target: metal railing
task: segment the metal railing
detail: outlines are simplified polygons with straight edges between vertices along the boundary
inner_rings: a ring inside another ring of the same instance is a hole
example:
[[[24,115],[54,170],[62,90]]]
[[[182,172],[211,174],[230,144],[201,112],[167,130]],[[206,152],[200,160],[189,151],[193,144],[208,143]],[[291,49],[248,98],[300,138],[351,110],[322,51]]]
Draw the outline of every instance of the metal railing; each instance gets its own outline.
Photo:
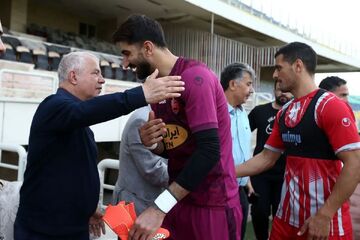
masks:
[[[16,144],[12,144],[0,143],[0,150],[1,152],[4,151],[14,152],[18,154],[18,165],[10,164],[2,162],[1,157],[0,158],[0,167],[5,168],[16,170],[18,171],[17,176],[17,181],[23,181],[23,176],[25,171],[26,165],[27,153],[25,149],[20,145]]]
[[[100,189],[99,202],[101,209],[105,209],[106,206],[104,204],[104,189],[110,190],[114,190],[115,185],[112,185],[105,183],[105,173],[106,169],[113,169],[118,170],[119,168],[119,160],[113,159],[104,159],[100,161],[97,166],[98,168],[100,180]]]

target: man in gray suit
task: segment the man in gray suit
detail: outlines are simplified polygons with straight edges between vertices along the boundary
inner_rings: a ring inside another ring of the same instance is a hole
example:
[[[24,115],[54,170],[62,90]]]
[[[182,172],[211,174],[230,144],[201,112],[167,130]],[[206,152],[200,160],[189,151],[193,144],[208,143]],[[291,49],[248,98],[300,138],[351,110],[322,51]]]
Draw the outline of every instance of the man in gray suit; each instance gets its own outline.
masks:
[[[167,160],[154,154],[142,144],[139,134],[139,128],[147,121],[150,110],[149,105],[136,110],[130,117],[127,122],[123,131],[120,148],[120,165],[119,174],[113,195],[113,204],[116,204],[120,201],[134,202],[137,215],[138,215],[153,203],[155,199],[164,189],[168,184]]]

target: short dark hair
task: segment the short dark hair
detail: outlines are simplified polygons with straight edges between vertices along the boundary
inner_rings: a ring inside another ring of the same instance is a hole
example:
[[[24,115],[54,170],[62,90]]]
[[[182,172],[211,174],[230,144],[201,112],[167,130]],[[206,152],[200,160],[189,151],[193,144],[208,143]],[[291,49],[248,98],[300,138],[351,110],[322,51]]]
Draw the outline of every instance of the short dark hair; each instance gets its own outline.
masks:
[[[282,47],[276,52],[275,57],[275,59],[278,55],[282,54],[284,58],[284,60],[292,64],[298,59],[300,59],[304,64],[307,70],[310,74],[315,74],[316,67],[317,63],[317,55],[315,51],[314,51],[312,47],[304,43],[298,42],[292,42]]]
[[[162,48],[166,47],[166,43],[163,30],[159,22],[148,17],[144,15],[139,15],[135,14],[129,16],[124,23],[120,25],[113,35],[113,40],[116,44],[116,42],[125,42],[129,44],[142,44],[146,41],[150,41],[154,43],[158,47]]]
[[[320,82],[319,87],[320,88],[324,89],[328,91],[334,91],[336,88],[346,84],[348,83],[343,79],[336,76],[330,76],[325,78]]]
[[[252,67],[251,68],[248,64],[235,62],[230,64],[225,67],[221,73],[220,80],[220,82],[225,92],[228,89],[230,81],[236,79],[242,79],[243,77],[244,72],[248,72],[253,80],[255,79],[255,73]]]

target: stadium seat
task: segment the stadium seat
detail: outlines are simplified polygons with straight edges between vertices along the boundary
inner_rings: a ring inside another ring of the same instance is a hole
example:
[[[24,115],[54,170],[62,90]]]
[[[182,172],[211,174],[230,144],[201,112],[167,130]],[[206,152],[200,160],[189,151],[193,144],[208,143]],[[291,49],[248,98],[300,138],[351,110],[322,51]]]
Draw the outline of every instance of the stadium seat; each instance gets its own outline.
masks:
[[[46,44],[46,49],[47,47],[48,52],[55,52],[59,54],[59,55],[63,55],[68,53],[71,52],[71,49],[68,47],[61,46],[53,44]]]
[[[34,61],[35,67],[36,69],[49,70],[49,61],[48,56],[47,56],[45,51],[37,49],[36,49],[34,50],[33,51]]]
[[[127,81],[136,82],[137,80],[136,74],[133,70],[129,68],[129,69],[126,70],[126,79]]]
[[[1,37],[3,42],[8,44],[15,50],[19,45],[20,47],[21,43],[17,38],[9,36],[3,36]]]
[[[54,51],[50,51],[48,52],[49,68],[47,68],[51,71],[56,71],[58,70],[58,66],[60,62],[61,57],[60,54]]]
[[[100,62],[100,66],[102,74],[103,77],[106,78],[111,79],[113,78],[113,74],[112,69],[108,61],[105,60],[101,60]]]
[[[6,50],[4,54],[0,54],[0,59],[12,61],[17,61],[16,53],[14,51],[11,45],[10,45],[6,43],[4,43]]]
[[[16,51],[19,57],[18,56],[18,61],[26,63],[33,63],[33,57],[29,49],[23,46],[18,46],[16,49]]]
[[[121,80],[125,80],[125,76],[124,69],[119,64],[113,63],[111,65],[113,72],[114,79]]]

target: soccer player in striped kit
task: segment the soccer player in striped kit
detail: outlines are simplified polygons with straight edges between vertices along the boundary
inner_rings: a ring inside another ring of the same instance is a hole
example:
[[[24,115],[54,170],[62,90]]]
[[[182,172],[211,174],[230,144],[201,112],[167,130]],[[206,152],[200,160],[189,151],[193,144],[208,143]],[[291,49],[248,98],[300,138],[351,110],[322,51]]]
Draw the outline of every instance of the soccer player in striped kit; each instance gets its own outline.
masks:
[[[272,132],[263,151],[245,163],[236,167],[237,176],[244,176],[257,174],[273,166],[281,153],[285,152],[287,159],[281,201],[272,228],[270,239],[275,240],[315,239],[352,240],[352,230],[348,200],[360,180],[360,142],[355,123],[355,119],[349,105],[332,94],[318,88],[314,81],[317,57],[316,52],[308,45],[298,42],[293,42],[279,49],[275,55],[276,61],[273,77],[280,85],[280,89],[285,92],[290,92],[294,95],[294,99],[284,106],[277,115]]]

